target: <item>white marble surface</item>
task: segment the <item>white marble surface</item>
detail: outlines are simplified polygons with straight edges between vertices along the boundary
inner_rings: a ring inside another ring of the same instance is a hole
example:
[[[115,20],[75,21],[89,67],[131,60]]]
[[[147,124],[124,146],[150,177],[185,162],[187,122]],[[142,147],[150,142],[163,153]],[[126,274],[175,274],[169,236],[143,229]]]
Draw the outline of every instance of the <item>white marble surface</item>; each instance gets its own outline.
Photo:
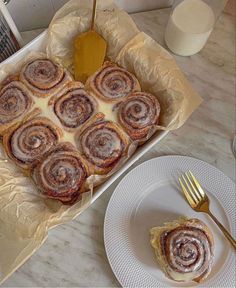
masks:
[[[236,106],[235,91],[235,53],[234,18],[224,13],[219,20],[206,46],[199,54],[187,58],[175,56],[178,63],[196,89],[204,99],[203,103],[182,128],[169,134],[166,138],[138,161],[133,167],[148,159],[163,155],[172,154],[189,155],[211,163],[235,181],[235,159],[232,153],[231,146],[235,131],[236,115],[235,110]],[[117,287],[119,284],[112,272],[106,257],[103,241],[103,224],[106,207],[110,197],[119,180],[109,189],[88,209],[74,221],[50,231],[48,239],[42,247],[1,286],[5,287]],[[140,13],[132,15],[139,28],[151,36],[161,44],[163,44],[163,33],[168,17],[169,9],[164,9],[155,11]]]

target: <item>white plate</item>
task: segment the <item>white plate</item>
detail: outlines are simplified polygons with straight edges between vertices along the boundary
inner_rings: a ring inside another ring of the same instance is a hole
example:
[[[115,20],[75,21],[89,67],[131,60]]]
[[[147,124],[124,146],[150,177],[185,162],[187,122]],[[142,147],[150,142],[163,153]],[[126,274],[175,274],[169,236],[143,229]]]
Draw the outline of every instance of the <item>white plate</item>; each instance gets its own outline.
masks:
[[[202,161],[193,158],[181,156],[165,156],[150,160],[137,167],[133,170],[120,182],[112,196],[106,212],[104,227],[104,240],[108,259],[115,275],[123,287],[164,287],[168,286],[183,287],[234,287],[235,274],[234,267],[235,254],[230,246],[219,230],[207,215],[194,212],[186,202],[180,189],[177,180],[179,175],[187,170],[191,170],[200,182],[207,193],[211,201],[211,210],[225,226],[228,229],[230,229],[235,237],[235,184],[226,176],[220,171],[214,167]],[[149,231],[151,227],[162,225],[164,222],[173,220],[182,215],[199,218],[204,221],[210,228],[214,234],[215,244],[215,255],[213,268],[211,273],[205,282],[201,284],[189,283],[185,284],[172,281],[167,279],[158,266],[155,259],[154,252],[149,243]]]

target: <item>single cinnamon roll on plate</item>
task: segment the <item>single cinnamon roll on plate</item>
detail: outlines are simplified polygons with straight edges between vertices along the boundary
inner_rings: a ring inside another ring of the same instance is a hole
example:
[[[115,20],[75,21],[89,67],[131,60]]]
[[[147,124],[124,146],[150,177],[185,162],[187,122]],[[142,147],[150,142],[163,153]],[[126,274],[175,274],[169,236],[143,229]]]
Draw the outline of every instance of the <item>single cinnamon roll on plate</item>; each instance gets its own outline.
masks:
[[[71,78],[64,68],[49,59],[36,59],[26,64],[22,69],[20,75],[20,79],[36,96],[45,98],[54,95],[68,83],[71,79]]]
[[[95,121],[99,118],[100,114],[98,116],[98,104],[95,98],[91,96],[88,92],[84,90],[83,84],[79,82],[69,82],[63,89],[59,94],[51,98],[48,104],[53,106],[53,110],[55,114],[63,126],[64,129],[72,132],[76,129],[81,127],[84,124],[89,121],[95,120]]]
[[[37,117],[20,124],[17,127],[13,126],[3,137],[3,145],[8,156],[13,159],[15,163],[24,169],[30,169],[34,167],[40,160],[44,155],[47,152],[55,146],[58,142],[61,135],[60,129],[56,126],[48,119],[44,117]]]
[[[43,193],[45,195],[50,198],[59,200],[66,204],[73,204],[78,198],[81,193],[85,191],[85,182],[89,174],[89,167],[86,162],[81,156],[74,146],[68,142],[64,142],[59,144],[49,152],[46,155],[40,163],[36,167],[33,172],[33,177],[36,183],[36,184]]]
[[[155,227],[150,230],[151,238],[151,244],[155,251],[158,263],[170,279],[181,282],[186,282],[190,281],[201,282],[208,276],[211,270],[213,259],[213,247],[214,243],[213,236],[207,225],[200,220],[196,219],[191,219],[183,218],[166,224],[162,227]]]
[[[156,97],[149,93],[143,92],[137,92],[133,93],[120,103],[118,110],[118,118],[119,122],[126,132],[128,133],[132,140],[141,140],[147,138],[153,127],[158,124],[159,117],[160,113],[160,105]]]
[[[17,122],[22,120],[30,110],[32,108],[33,102],[32,94],[26,86],[22,83],[18,81],[11,81],[6,85],[1,88],[0,93],[0,136],[5,131],[13,124]]]
[[[102,121],[100,122],[94,123],[85,129],[82,134],[77,136],[77,142],[82,154],[94,167],[96,174],[106,174],[114,168],[118,164],[120,160],[125,154],[127,150],[129,144],[129,140],[125,133],[121,129],[116,123],[109,121]]]
[[[138,81],[134,75],[125,69],[120,67],[113,63],[109,62],[105,62],[104,66],[97,72],[88,79],[86,83],[86,87],[93,92],[96,96],[105,101],[110,102],[114,102],[119,101],[133,92],[141,90],[140,85]]]

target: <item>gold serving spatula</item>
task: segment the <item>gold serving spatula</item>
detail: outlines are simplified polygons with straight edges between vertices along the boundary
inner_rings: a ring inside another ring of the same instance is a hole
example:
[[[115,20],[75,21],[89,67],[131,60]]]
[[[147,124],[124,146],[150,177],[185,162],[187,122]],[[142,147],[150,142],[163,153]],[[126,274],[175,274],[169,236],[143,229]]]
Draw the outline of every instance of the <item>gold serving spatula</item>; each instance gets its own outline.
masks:
[[[107,44],[103,37],[97,33],[94,29],[95,24],[96,8],[97,1],[95,0],[93,2],[93,9],[91,26],[89,31],[81,34],[75,38],[74,43],[74,59],[75,79],[84,83],[88,77],[98,70],[102,65],[104,61],[105,57]]]

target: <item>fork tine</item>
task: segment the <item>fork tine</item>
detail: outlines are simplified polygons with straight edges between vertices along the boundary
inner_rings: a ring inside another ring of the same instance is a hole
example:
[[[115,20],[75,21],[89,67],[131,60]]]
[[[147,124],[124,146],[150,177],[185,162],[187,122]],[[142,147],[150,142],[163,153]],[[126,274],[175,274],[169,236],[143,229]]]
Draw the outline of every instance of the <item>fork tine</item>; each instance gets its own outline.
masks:
[[[196,198],[198,198],[199,202],[202,198],[202,196],[196,188],[193,183],[193,180],[189,177],[191,177],[191,175],[189,176],[188,172],[186,172],[185,175],[187,177],[188,181],[190,184],[193,190],[194,195],[195,193]]]
[[[189,171],[190,174],[193,180],[195,185],[200,193],[202,197],[205,197],[206,195],[200,184],[191,171]]]
[[[179,180],[179,181],[182,189],[185,195],[185,196],[187,199],[190,205],[190,206],[195,205],[195,201],[194,200],[188,192],[185,187],[180,177]]]
[[[192,189],[188,183],[188,182],[184,176],[185,175],[182,175],[182,179],[183,179],[188,189],[187,190],[187,191],[191,196],[194,200],[195,203],[197,204],[199,200],[198,200],[196,196],[192,190]]]

